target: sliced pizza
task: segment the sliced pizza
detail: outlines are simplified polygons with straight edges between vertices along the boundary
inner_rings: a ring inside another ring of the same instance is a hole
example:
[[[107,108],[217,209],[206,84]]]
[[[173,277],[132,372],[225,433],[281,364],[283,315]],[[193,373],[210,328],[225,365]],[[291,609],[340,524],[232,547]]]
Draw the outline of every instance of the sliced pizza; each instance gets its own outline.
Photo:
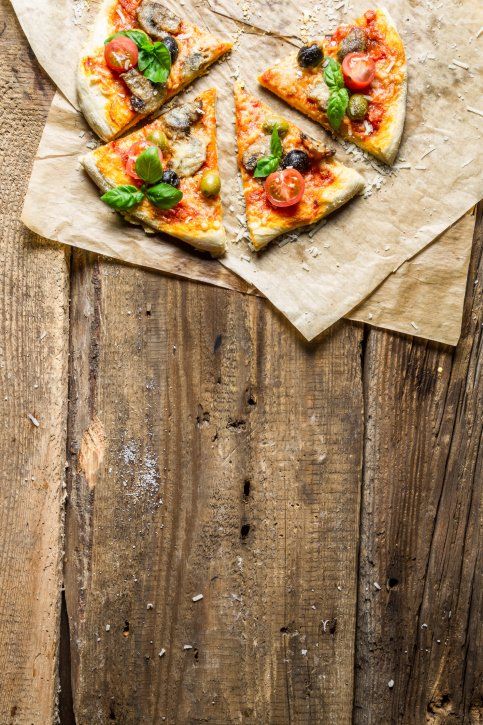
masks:
[[[224,254],[226,235],[222,220],[221,190],[216,140],[216,90],[212,89],[204,92],[194,100],[172,107],[151,123],[123,138],[115,140],[92,151],[81,159],[84,168],[103,192],[102,200],[112,208],[120,212],[130,221],[176,237],[203,251],[209,251],[214,257]]]
[[[335,160],[333,151],[323,143],[313,138],[276,113],[260,100],[248,93],[240,83],[235,85],[236,132],[238,145],[238,161],[242,179],[246,208],[247,224],[252,244],[259,251],[278,235],[313,224],[344,204],[364,188],[364,181],[360,174]]]
[[[387,164],[392,164],[396,157],[403,130],[406,106],[407,74],[405,51],[402,41],[388,12],[382,9],[368,11],[353,23],[342,25],[333,33],[310,43],[260,74],[259,82],[294,107],[344,139],[352,142]]]
[[[232,45],[175,14],[161,0],[104,0],[96,19],[86,47],[83,51],[78,70],[78,96],[81,109],[92,129],[105,141],[111,140],[143,118],[153,113],[190,83],[230,49]]]

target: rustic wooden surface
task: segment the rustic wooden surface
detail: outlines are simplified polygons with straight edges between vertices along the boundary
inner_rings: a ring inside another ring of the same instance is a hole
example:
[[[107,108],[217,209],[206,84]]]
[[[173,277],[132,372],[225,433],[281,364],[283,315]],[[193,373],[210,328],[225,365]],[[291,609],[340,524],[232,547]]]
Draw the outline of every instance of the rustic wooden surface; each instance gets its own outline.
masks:
[[[4,479],[0,495],[0,724],[44,725],[53,721],[56,711],[62,544],[65,549],[65,612],[62,620],[60,722],[79,725],[157,723],[366,724],[481,723],[478,659],[481,588],[477,569],[481,465],[481,285],[481,232],[475,243],[467,295],[463,339],[456,350],[343,321],[317,345],[307,345],[264,300],[159,275],[34,240],[18,223],[19,208],[53,89],[31,57],[8,3],[1,0],[4,56],[1,70],[3,206],[0,378],[3,404],[0,449]],[[67,446],[68,463],[65,538],[62,543],[62,489]],[[29,412],[41,422],[38,428],[27,418]]]
[[[15,17],[9,5],[2,1],[0,20],[2,59],[0,74],[0,145],[1,223],[0,258],[1,280],[0,309],[0,541],[0,723],[49,723],[56,695],[56,660],[60,606],[59,598],[62,558],[61,538],[62,504],[66,437],[68,348],[68,291],[69,273],[65,250],[50,243],[43,243],[20,224],[19,215],[28,180],[30,166],[42,131],[52,94],[50,83],[39,69],[20,33]],[[29,414],[39,422],[38,428],[29,418]]]

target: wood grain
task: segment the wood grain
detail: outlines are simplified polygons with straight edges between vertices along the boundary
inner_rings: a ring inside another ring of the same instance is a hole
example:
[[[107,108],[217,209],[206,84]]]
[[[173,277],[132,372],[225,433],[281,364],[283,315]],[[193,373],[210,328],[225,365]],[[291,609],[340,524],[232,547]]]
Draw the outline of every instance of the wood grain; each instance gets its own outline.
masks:
[[[0,258],[1,279],[0,310],[0,456],[2,476],[0,500],[0,723],[4,724],[43,725],[53,721],[57,690],[56,665],[61,577],[62,497],[66,440],[68,336],[68,267],[64,251],[56,245],[43,244],[20,225],[19,214],[34,155],[52,96],[52,88],[28,51],[10,4],[2,0],[0,6],[0,30],[2,37],[2,63],[0,69],[0,176],[2,188]]]
[[[373,330],[367,338],[364,360],[364,386],[366,405],[366,436],[359,578],[357,666],[354,723],[480,723],[483,717],[478,653],[481,649],[481,571],[478,567],[478,537],[482,474],[481,443],[483,408],[481,377],[481,277],[482,229],[480,208],[467,292],[463,337],[456,350]]]
[[[344,323],[316,348],[302,343],[283,319],[262,300],[118,266],[75,253],[73,282],[71,416],[69,438],[71,483],[67,522],[67,598],[72,638],[74,696],[77,724],[162,722],[259,723],[347,722],[351,721],[356,593],[356,561],[362,445],[362,386],[359,352],[361,327]]]

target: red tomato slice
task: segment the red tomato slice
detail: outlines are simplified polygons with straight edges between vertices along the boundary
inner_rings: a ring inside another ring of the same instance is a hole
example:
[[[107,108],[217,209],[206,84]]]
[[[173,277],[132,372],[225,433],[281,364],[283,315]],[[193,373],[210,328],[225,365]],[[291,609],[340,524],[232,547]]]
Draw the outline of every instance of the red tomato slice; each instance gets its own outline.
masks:
[[[375,63],[366,53],[350,53],[346,55],[342,63],[342,70],[345,84],[351,91],[358,91],[367,88],[372,82],[375,75]]]
[[[134,180],[141,182],[143,180],[137,175],[135,166],[137,159],[141,153],[148,148],[153,146],[153,144],[144,139],[137,142],[132,145],[127,152],[126,169],[126,173]],[[160,149],[156,146],[161,164],[163,161],[163,157]]]
[[[136,66],[138,62],[138,49],[135,43],[130,38],[123,36],[118,36],[105,45],[104,52],[106,63],[111,70],[117,73],[123,73]]]
[[[288,207],[297,204],[301,199],[304,193],[305,187],[305,181],[301,173],[297,170],[293,168],[288,168],[283,170],[274,172],[268,176],[265,182],[265,189],[268,200],[274,207]]]

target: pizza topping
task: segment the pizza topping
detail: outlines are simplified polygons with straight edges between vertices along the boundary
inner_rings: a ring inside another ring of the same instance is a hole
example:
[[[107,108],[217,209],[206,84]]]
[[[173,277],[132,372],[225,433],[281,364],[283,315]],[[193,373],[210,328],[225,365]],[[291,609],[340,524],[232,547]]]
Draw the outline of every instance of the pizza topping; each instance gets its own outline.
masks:
[[[168,33],[177,33],[181,31],[182,20],[158,0],[143,0],[140,5],[137,11],[137,17],[139,24],[144,31],[156,39],[160,40]]]
[[[138,64],[138,49],[136,43],[128,37],[122,36],[117,36],[105,45],[104,54],[107,66],[116,73],[124,73]]]
[[[366,50],[367,46],[367,37],[363,29],[358,27],[354,27],[349,32],[345,38],[343,39],[338,52],[338,59],[341,63],[349,53],[362,52]]]
[[[167,126],[174,131],[180,132],[188,132],[193,124],[196,123],[203,114],[202,107],[200,103],[191,102],[176,106],[164,115],[164,121]]]
[[[127,39],[136,45],[138,53],[136,57],[136,62],[133,66],[137,63],[139,71],[141,71],[145,77],[154,83],[166,83],[171,69],[171,56],[167,46],[161,42],[154,42],[153,44],[144,31],[138,29],[122,30],[108,37],[104,44],[107,46],[105,53],[106,61],[109,65],[109,56],[106,52],[114,41],[119,42],[121,38]]]
[[[322,50],[318,44],[312,43],[311,45],[302,47],[299,51],[297,56],[298,64],[304,68],[315,67],[321,64],[324,58],[324,55]]]
[[[180,184],[180,180],[176,172],[171,169],[167,169],[163,174],[162,179],[163,183],[167,183],[176,188],[178,188]]]
[[[178,43],[174,37],[170,35],[166,35],[160,40],[167,48],[170,54],[171,58],[171,64],[175,63],[178,57],[179,53],[179,48]]]
[[[148,134],[148,140],[152,142],[153,144],[157,146],[163,151],[167,150],[169,145],[167,137],[165,133],[161,130],[156,129],[152,131]]]
[[[194,136],[190,136],[173,144],[173,155],[171,161],[171,165],[173,169],[179,177],[188,177],[193,175],[202,167],[206,160],[206,142],[202,141]]]
[[[146,190],[146,197],[157,207],[164,210],[170,209],[177,205],[183,197],[183,193],[179,190],[167,183],[162,182]]]
[[[288,207],[297,204],[302,198],[305,188],[305,182],[303,177],[298,170],[291,168],[287,168],[270,174],[265,182],[265,190],[268,200],[273,206],[280,207]]]
[[[307,95],[310,100],[315,100],[319,106],[322,110],[326,110],[330,94],[329,89],[325,81],[319,80],[309,89]]]
[[[310,160],[308,154],[301,150],[296,149],[288,152],[283,158],[280,165],[282,169],[291,168],[297,169],[300,172],[307,172],[310,168]]]
[[[106,204],[117,211],[128,210],[141,203],[145,194],[134,186],[128,185],[120,185],[106,192],[101,198]]]
[[[133,68],[128,71],[120,75],[132,94],[131,101],[131,105],[134,111],[138,113],[150,113],[158,108],[165,93],[163,88],[154,84],[138,71]]]
[[[371,84],[374,79],[375,73],[375,64],[371,57],[364,53],[354,52],[347,55],[344,59],[342,65],[342,71],[345,84],[351,91],[357,91],[365,89]]]
[[[264,156],[258,160],[254,173],[254,178],[262,178],[266,177],[277,169],[278,169],[283,153],[283,149],[278,130],[278,125],[276,122],[271,135],[270,144],[270,155]]]
[[[138,177],[148,184],[155,184],[160,181],[163,175],[163,157],[159,148],[154,146],[150,146],[140,153],[135,162],[135,170]]]
[[[284,119],[278,117],[270,116],[265,119],[262,126],[263,130],[267,133],[272,133],[274,129],[275,125],[277,125],[279,136],[283,137],[288,133],[289,129],[289,123]]]
[[[332,157],[336,153],[332,149],[328,148],[324,143],[315,139],[303,132],[301,132],[300,137],[301,144],[302,144],[309,157],[315,161],[318,161]]]
[[[347,113],[348,117],[352,120],[360,120],[364,119],[367,114],[369,106],[368,100],[363,95],[359,94],[354,94],[349,98],[349,103],[347,109]]]
[[[203,194],[208,197],[213,197],[217,196],[220,192],[221,188],[221,180],[219,174],[215,171],[207,170],[203,175],[200,182],[200,189]]]
[[[162,170],[162,163],[163,159],[161,151],[157,147],[152,146],[144,139],[133,144],[127,151],[125,164],[126,166],[126,172],[129,176],[137,181],[143,180],[148,181],[142,174],[143,170],[141,166],[141,174],[137,164],[138,160],[146,151],[150,150],[153,157],[156,155],[157,159],[157,168],[160,174],[156,174],[157,178],[153,181],[148,183],[154,183],[161,178]]]
[[[249,146],[244,153],[242,157],[242,162],[246,170],[250,172],[254,172],[258,162],[261,158],[267,156],[269,153],[269,146],[267,142],[258,140]]]
[[[349,102],[349,95],[347,90],[344,85],[344,79],[339,63],[333,58],[329,58],[325,67],[324,74],[324,78],[330,92],[329,99],[327,105],[327,117],[332,128],[337,131],[340,127],[343,118]]]
[[[182,67],[182,75],[186,78],[198,74],[209,62],[209,54],[197,50],[186,57],[183,62]]]

